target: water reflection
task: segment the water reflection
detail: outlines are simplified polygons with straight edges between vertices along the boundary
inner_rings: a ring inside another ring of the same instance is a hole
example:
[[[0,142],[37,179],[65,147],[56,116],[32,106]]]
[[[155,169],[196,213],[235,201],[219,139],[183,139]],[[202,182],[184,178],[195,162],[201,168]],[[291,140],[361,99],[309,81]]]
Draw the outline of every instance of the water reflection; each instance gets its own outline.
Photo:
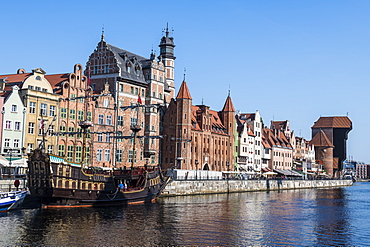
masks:
[[[83,208],[52,210],[21,210],[8,213],[0,217],[1,233],[0,245],[34,245],[103,246],[107,245],[122,246],[198,245],[275,245],[314,246],[363,245],[369,244],[368,240],[361,239],[362,235],[368,236],[370,231],[365,221],[357,216],[369,213],[369,201],[357,196],[361,192],[370,199],[366,192],[370,185],[365,188],[355,186],[344,188],[295,190],[266,193],[262,192],[227,194],[161,198],[157,203],[141,205],[131,205],[123,207],[97,208]]]

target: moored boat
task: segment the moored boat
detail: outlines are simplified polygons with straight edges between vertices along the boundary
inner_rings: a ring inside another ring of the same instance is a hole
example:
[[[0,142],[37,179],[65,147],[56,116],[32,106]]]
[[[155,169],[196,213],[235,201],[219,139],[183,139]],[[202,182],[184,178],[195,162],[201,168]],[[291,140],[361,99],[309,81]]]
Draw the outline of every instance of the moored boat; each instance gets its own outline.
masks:
[[[0,192],[0,212],[5,212],[14,209],[19,208],[27,194],[27,191],[13,191],[9,192]]]
[[[157,198],[165,186],[169,179],[163,176],[158,166],[150,166],[134,167],[123,169],[105,169],[97,167],[84,167],[80,164],[68,162],[59,157],[43,153],[40,149],[36,149],[29,154],[28,169],[28,186],[32,197],[38,198],[43,207],[84,207],[114,205],[121,205],[137,203],[150,202]]]

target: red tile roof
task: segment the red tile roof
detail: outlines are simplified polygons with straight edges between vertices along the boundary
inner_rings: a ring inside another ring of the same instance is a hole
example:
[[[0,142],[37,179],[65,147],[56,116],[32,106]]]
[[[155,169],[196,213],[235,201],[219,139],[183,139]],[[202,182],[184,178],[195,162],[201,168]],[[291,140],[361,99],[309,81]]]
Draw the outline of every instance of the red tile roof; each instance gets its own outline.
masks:
[[[177,96],[176,99],[192,99],[192,98],[189,91],[188,86],[187,88],[187,84],[184,80],[181,85]]]
[[[326,135],[324,131],[320,130],[312,139],[310,142],[310,145],[315,145],[317,147],[334,147],[333,145]]]
[[[352,124],[351,120],[347,117],[320,117],[314,124],[312,127],[313,128],[348,128],[352,129]]]
[[[222,111],[227,112],[235,112],[235,110],[230,96],[228,96],[225,103]]]

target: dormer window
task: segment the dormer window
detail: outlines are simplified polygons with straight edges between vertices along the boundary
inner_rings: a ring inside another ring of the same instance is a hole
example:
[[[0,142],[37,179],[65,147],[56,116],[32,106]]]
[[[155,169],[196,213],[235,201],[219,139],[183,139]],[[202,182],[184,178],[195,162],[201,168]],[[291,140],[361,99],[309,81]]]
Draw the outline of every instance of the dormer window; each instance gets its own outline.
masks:
[[[131,73],[131,68],[128,64],[127,68],[127,72],[130,73]]]
[[[139,76],[140,72],[140,70],[138,69],[136,69],[136,75]]]

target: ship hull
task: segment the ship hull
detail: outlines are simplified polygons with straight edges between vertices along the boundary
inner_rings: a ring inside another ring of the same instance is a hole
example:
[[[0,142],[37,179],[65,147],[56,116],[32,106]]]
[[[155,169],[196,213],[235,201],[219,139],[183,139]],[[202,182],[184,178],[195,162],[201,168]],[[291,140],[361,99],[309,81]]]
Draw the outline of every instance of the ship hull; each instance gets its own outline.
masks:
[[[39,150],[35,150],[29,155],[28,168],[28,186],[32,197],[37,198],[40,203],[44,208],[63,207],[85,207],[104,206],[123,205],[139,203],[152,202],[158,197],[168,181],[162,174],[159,167],[136,167],[132,169],[126,169],[106,170],[95,168],[82,168],[80,164],[69,163],[43,153]],[[123,183],[125,184],[125,188],[119,187]]]

